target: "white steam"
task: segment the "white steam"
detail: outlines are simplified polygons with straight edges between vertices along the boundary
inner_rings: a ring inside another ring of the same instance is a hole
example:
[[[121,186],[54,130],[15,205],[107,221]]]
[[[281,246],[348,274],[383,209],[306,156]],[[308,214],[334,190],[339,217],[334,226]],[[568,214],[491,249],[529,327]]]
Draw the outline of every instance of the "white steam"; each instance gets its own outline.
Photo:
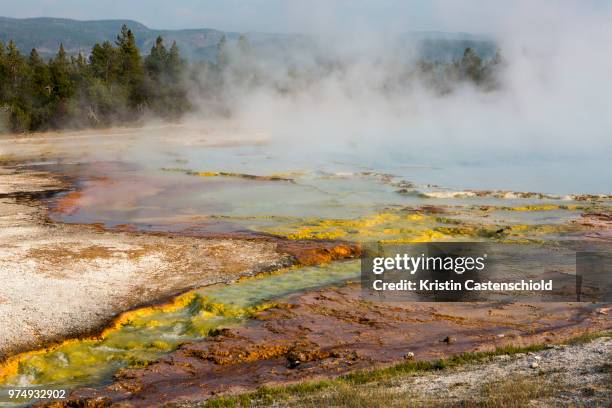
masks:
[[[459,3],[437,1],[433,5],[441,29],[483,32],[495,39],[507,64],[500,79],[501,86],[497,91],[485,92],[469,84],[458,84],[452,93],[442,95],[417,80],[406,85],[396,83],[407,67],[415,64],[418,54],[414,45],[399,45],[398,34],[401,30],[410,31],[410,26],[399,27],[396,20],[389,30],[374,31],[365,19],[355,23],[356,27],[340,22],[342,17],[320,3],[309,12],[311,24],[311,32],[318,32],[315,50],[296,50],[289,61],[266,61],[259,58],[244,58],[232,53],[232,66],[258,68],[261,74],[258,86],[248,87],[241,83],[226,84],[227,100],[231,101],[233,116],[246,127],[260,129],[281,140],[315,145],[322,150],[342,147],[377,152],[379,148],[402,149],[420,152],[425,161],[439,162],[494,157],[518,157],[545,158],[598,156],[611,151],[612,107],[608,100],[612,92],[612,8],[582,7],[580,2],[553,1],[543,2],[511,2],[506,5],[469,1]],[[279,92],[277,84],[290,83],[292,67],[311,72],[319,70],[314,81],[308,82],[288,93]],[[322,60],[342,61],[343,69],[326,72],[320,65]],[[410,10],[406,10],[406,21],[410,22]]]

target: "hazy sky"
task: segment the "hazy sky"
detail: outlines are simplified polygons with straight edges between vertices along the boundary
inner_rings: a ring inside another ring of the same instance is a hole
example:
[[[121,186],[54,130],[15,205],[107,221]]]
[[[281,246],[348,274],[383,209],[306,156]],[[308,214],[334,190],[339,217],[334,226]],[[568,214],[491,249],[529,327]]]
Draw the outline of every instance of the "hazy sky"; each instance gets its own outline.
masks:
[[[612,2],[608,0],[540,0],[536,1],[516,0],[306,0],[96,0],[1,0],[0,15],[11,17],[34,17],[45,16],[81,19],[134,19],[154,28],[199,28],[206,27],[236,31],[282,32],[309,32],[351,28],[381,31],[397,31],[401,32],[417,30],[461,31],[477,33],[489,33],[498,30],[508,15],[516,14],[517,10],[523,15],[530,16],[530,8],[537,4],[538,11],[536,24],[548,24],[547,15],[555,15],[556,9],[560,8],[579,13],[597,13],[610,11]]]

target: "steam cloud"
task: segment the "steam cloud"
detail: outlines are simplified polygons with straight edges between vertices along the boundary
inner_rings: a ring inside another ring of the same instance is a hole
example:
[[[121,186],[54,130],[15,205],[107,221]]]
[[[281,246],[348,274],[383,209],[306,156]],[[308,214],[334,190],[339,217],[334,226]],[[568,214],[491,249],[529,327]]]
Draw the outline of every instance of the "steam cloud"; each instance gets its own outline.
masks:
[[[188,131],[169,133],[179,145],[198,133],[199,126],[210,127],[216,113],[230,114],[230,136],[235,129],[255,130],[287,150],[325,159],[350,154],[369,168],[384,169],[389,162],[409,166],[439,166],[445,174],[433,180],[428,175],[419,180],[456,188],[498,188],[565,193],[609,193],[612,180],[608,157],[612,157],[612,103],[612,6],[603,2],[542,1],[484,2],[473,0],[459,2],[429,1],[439,31],[476,33],[493,40],[503,56],[504,65],[495,78],[498,86],[486,90],[467,82],[449,82],[451,88],[442,91],[414,69],[421,55],[418,43],[401,35],[422,28],[408,6],[404,14],[382,23],[376,16],[345,20],[340,2],[306,2],[289,2],[284,14],[305,34],[304,41],[278,52],[274,45],[251,53],[242,53],[234,42],[227,49],[229,65],[220,78],[204,67],[196,74],[189,89],[208,86],[206,92],[192,92],[192,103],[199,109],[182,120]],[[148,138],[150,125],[132,150],[115,155],[113,159],[132,160],[158,168],[166,153],[167,146],[152,147]],[[97,156],[109,156],[104,149],[83,149]],[[496,173],[491,167],[510,166]],[[197,168],[206,168],[205,164],[189,163]],[[458,168],[471,168],[463,173],[453,171]],[[152,117],[149,124],[159,126]]]
[[[353,27],[341,23],[341,15],[335,15],[321,3],[311,14],[322,18],[311,19],[312,31],[317,33],[315,48],[295,50],[285,61],[242,57],[233,50],[230,61],[234,68],[248,67],[261,73],[258,86],[249,86],[227,77],[223,98],[230,102],[233,115],[241,124],[262,130],[279,139],[318,145],[320,149],[347,148],[371,151],[391,146],[390,151],[400,148],[419,153],[424,159],[437,161],[500,157],[558,158],[607,154],[611,150],[612,106],[607,100],[612,93],[612,17],[611,7],[583,7],[577,2],[556,1],[540,2],[514,2],[505,6],[470,1],[458,2],[433,2],[440,25],[449,31],[459,29],[488,33],[499,47],[507,65],[501,72],[499,89],[487,93],[466,83],[455,86],[451,93],[440,94],[419,80],[411,81],[409,85],[398,83],[406,66],[414,66],[419,56],[417,45],[398,41],[400,31],[410,31],[410,26],[395,26],[381,33],[364,24]],[[289,83],[293,67],[309,72],[317,72],[316,79],[289,93],[279,92],[278,84]],[[340,61],[342,69],[325,72],[320,61]],[[301,12],[293,8],[291,15]]]

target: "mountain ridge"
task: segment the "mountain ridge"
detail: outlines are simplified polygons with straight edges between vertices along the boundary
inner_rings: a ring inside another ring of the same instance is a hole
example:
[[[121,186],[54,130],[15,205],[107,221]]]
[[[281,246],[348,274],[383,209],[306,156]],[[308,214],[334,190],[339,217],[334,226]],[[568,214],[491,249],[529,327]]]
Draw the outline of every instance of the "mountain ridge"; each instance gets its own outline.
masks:
[[[176,41],[182,53],[187,59],[195,61],[215,61],[217,54],[217,44],[224,34],[229,42],[236,41],[241,34],[236,32],[226,31],[209,28],[195,28],[170,30],[151,28],[137,21],[128,19],[80,20],[53,17],[13,18],[0,16],[0,40],[6,44],[9,40],[14,40],[19,49],[25,54],[35,47],[43,58],[49,58],[55,55],[61,42],[69,54],[74,55],[81,53],[88,55],[94,44],[106,41],[114,41],[123,24],[127,25],[134,33],[139,47],[146,55],[158,36],[162,36],[168,45]],[[467,33],[452,33],[435,31],[405,32],[401,37],[407,40],[416,41],[424,45],[423,55],[426,59],[450,60],[459,57],[466,47],[472,47],[483,57],[494,55],[495,47],[493,41],[485,37]],[[258,33],[244,33],[253,42],[268,48],[275,43],[287,47],[302,42],[310,36],[299,34]]]

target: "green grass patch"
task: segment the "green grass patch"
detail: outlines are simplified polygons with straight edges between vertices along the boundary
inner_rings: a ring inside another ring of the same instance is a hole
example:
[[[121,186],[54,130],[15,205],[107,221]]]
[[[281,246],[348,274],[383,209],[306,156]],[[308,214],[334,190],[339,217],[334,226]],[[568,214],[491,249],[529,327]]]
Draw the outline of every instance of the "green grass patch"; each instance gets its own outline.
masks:
[[[548,348],[547,343],[522,347],[510,345],[498,348],[494,351],[484,352],[464,353],[444,359],[428,361],[407,361],[388,367],[378,369],[357,371],[340,376],[334,379],[315,381],[308,381],[290,385],[269,387],[263,386],[253,392],[232,396],[226,396],[215,398],[194,406],[200,408],[237,408],[257,406],[265,406],[273,403],[274,401],[307,398],[313,394],[332,388],[346,391],[354,386],[380,383],[406,376],[449,369],[468,364],[486,362],[499,355],[511,355],[520,353],[537,352]],[[599,332],[597,333],[588,333],[574,338],[565,343],[570,345],[583,344],[602,337],[612,337],[612,332]],[[525,383],[525,398],[545,394],[544,389],[539,389],[534,385]],[[484,404],[484,406],[495,406],[493,404],[502,402],[496,400],[494,394],[490,393],[488,400],[491,404]],[[513,406],[510,401],[503,401],[503,406]],[[345,393],[348,398],[351,393]],[[355,394],[352,398],[358,398]],[[383,398],[379,402],[387,399]]]

